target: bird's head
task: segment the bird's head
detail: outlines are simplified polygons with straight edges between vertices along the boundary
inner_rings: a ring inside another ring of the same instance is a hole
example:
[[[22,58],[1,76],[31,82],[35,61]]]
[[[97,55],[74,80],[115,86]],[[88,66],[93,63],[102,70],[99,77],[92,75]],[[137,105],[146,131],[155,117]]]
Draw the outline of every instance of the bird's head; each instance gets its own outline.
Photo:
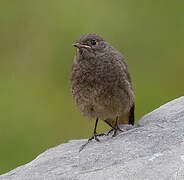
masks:
[[[86,59],[87,58],[92,58],[101,54],[105,53],[106,49],[107,48],[109,44],[100,36],[96,34],[86,34],[82,36],[72,45],[75,46],[77,49],[77,56],[82,57]]]

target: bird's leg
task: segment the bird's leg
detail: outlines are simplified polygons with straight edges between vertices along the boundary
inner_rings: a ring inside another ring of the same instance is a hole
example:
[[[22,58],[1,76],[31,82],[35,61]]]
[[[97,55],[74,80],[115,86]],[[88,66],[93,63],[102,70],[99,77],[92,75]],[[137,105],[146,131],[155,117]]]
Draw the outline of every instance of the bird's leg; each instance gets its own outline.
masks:
[[[117,115],[116,120],[116,122],[113,135],[111,136],[114,137],[117,135],[117,131],[123,132],[122,131],[119,126],[119,117]]]
[[[112,128],[114,127],[106,120],[103,121]]]
[[[98,118],[96,118],[95,127],[94,128],[92,137],[88,139],[88,142],[92,140],[93,139],[94,139],[99,142],[99,139],[96,137],[98,136],[96,131],[98,122]]]
[[[106,120],[104,120],[105,123],[109,125],[112,129],[107,132],[106,136],[108,136],[115,128]]]
[[[113,137],[115,137],[117,133],[117,131],[123,132],[121,131],[124,131],[120,129],[119,124],[119,118],[117,115],[116,120],[115,127],[112,126],[108,121],[104,120],[105,123],[109,125],[112,129],[107,132],[106,135],[107,137],[113,130],[114,132]]]
[[[80,147],[79,152],[83,150],[84,148],[90,141],[94,139],[98,142],[100,142],[100,141],[97,137],[97,136],[101,136],[106,135],[104,133],[100,134],[97,134],[96,129],[97,129],[98,119],[99,118],[96,118],[95,127],[94,128],[92,137],[88,139],[87,143],[84,144]]]

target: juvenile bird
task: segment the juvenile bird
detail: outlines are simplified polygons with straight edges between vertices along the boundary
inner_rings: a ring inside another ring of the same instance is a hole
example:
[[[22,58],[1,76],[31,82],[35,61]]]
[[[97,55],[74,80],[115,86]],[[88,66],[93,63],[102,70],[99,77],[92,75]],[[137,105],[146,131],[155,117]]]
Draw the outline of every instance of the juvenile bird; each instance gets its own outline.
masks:
[[[75,55],[70,76],[70,85],[72,93],[73,98],[77,107],[82,114],[88,119],[96,119],[96,121],[92,137],[87,141],[94,139],[99,142],[98,135],[96,131],[98,120],[99,118],[105,122],[111,127],[113,132],[113,136],[116,136],[117,131],[121,131],[118,124],[134,124],[134,94],[133,90],[130,75],[127,66],[121,53],[114,48],[100,36],[96,34],[86,34],[82,36],[72,45],[76,47],[76,55]]]

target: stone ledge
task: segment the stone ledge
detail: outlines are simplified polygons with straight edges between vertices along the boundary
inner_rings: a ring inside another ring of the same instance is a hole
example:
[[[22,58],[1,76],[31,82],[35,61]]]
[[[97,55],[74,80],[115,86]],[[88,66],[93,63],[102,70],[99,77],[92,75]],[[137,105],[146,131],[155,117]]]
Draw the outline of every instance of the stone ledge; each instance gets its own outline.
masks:
[[[114,180],[151,179],[166,179],[164,180],[173,179],[184,179],[184,97],[181,97],[164,105],[143,117],[134,127],[127,131],[120,134],[116,138],[111,138],[111,136],[100,138],[101,142],[91,142],[83,151],[79,153],[79,147],[87,140],[73,140],[69,142],[47,150],[31,162],[15,169],[5,174],[0,176],[0,180],[60,180],[64,179],[81,180],[101,180],[106,179]],[[127,128],[125,125],[123,128]]]

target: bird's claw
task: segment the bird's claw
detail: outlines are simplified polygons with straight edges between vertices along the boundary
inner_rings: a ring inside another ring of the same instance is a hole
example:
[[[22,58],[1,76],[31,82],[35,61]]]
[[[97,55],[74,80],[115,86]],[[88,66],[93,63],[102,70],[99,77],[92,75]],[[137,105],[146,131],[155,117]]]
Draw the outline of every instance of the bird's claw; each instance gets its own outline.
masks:
[[[88,141],[79,148],[79,152],[80,152],[84,149],[86,145],[90,143],[93,139],[97,141],[97,142],[101,142],[100,141],[98,138],[98,136],[104,136],[107,134],[103,133],[100,134],[94,133],[92,137],[88,139]]]
[[[121,132],[123,132],[123,130],[119,128],[115,129],[116,128],[113,128],[107,132],[106,136],[108,136],[111,132],[115,131],[114,132],[112,136],[113,137],[115,137],[116,136],[118,131]]]
[[[116,136],[118,131],[119,131],[120,133],[124,131],[118,127],[119,128],[114,129],[114,133],[113,133],[112,137],[115,137]]]

